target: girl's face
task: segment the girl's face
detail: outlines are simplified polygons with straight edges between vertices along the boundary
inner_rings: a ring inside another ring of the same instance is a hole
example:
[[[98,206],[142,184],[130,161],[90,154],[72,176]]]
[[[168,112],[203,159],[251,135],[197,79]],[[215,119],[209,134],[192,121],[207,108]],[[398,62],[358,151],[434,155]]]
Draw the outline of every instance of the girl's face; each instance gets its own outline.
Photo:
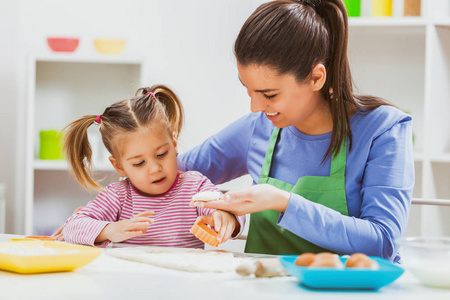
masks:
[[[308,80],[303,83],[298,83],[295,77],[291,74],[279,75],[277,71],[267,66],[254,65],[244,66],[238,64],[239,77],[242,83],[247,89],[248,94],[251,99],[251,111],[255,113],[258,112],[263,112],[270,121],[277,127],[282,128],[290,126],[294,126],[299,130],[304,133],[313,135],[326,133],[332,130],[331,114],[328,105],[320,94],[320,90],[323,86],[326,77],[326,73],[324,68],[321,64],[316,71],[316,67],[312,73],[312,79]]]
[[[178,170],[177,166],[176,149],[177,143],[175,138],[171,137],[166,130],[154,130],[150,129],[137,132],[126,138],[123,146],[120,159],[118,161],[113,157],[109,157],[111,162],[120,175],[128,177],[135,188],[142,194],[148,196],[162,194],[168,191],[173,184],[176,178]]]

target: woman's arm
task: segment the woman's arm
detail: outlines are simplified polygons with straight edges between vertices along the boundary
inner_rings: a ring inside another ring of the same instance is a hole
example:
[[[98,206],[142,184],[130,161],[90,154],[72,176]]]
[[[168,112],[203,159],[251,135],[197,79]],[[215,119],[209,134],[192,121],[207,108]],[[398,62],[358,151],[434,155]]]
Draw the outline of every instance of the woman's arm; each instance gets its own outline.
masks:
[[[358,252],[393,259],[397,253],[395,247],[394,241],[404,233],[408,218],[414,181],[414,165],[412,143],[412,125],[410,119],[398,123],[373,140],[365,170],[360,194],[362,199],[360,218],[343,215],[334,210],[306,199],[299,195],[285,192],[272,186],[264,185],[257,185],[243,191],[234,191],[226,193],[224,200],[197,204],[206,207],[227,210],[239,215],[270,209],[277,210],[284,213],[280,214],[278,225],[313,243],[341,254],[348,254]]]
[[[298,195],[292,195],[285,213],[281,215],[278,224],[288,230],[315,244],[342,254],[360,252],[390,259],[394,259],[397,253],[394,241],[404,234],[408,219],[414,182],[414,164],[412,142],[412,124],[410,120],[396,124],[373,141],[364,173],[362,188],[360,192],[362,200],[360,218],[346,216],[324,206],[309,201]]]

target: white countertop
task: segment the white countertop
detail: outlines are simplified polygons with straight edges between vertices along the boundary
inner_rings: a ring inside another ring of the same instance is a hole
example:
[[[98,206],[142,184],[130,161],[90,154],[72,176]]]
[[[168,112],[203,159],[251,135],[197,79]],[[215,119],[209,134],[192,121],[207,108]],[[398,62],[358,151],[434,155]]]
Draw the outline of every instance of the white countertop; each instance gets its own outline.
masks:
[[[48,300],[55,299],[127,299],[164,299],[254,299],[343,299],[347,300],[352,299],[406,299],[410,300],[419,299],[450,299],[450,289],[436,289],[423,286],[406,271],[397,281],[376,291],[315,291],[302,288],[295,277],[261,278],[246,278],[234,273],[193,273],[166,269],[116,258],[103,254],[89,264],[71,272],[51,273],[28,275],[21,275],[0,270],[0,299],[44,299]],[[23,237],[4,234],[0,234],[0,242],[7,242],[12,237]]]

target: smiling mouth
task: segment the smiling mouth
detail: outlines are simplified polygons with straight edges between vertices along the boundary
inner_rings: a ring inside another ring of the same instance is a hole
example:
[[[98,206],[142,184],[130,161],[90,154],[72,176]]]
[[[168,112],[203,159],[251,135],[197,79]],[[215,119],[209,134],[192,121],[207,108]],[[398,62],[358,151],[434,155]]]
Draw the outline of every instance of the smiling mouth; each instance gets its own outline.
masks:
[[[266,113],[265,112],[266,116],[271,117],[273,117],[279,114],[279,112],[274,112],[276,113]]]
[[[165,178],[164,176],[163,178],[161,178],[152,182],[153,183],[158,183],[162,182]]]

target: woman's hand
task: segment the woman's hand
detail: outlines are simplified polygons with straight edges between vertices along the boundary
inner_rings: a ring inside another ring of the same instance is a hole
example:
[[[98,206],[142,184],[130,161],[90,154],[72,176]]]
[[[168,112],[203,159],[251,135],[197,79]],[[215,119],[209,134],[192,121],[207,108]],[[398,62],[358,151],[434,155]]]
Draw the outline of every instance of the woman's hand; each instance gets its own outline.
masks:
[[[144,211],[138,214],[134,217],[130,219],[115,222],[111,223],[104,227],[104,228],[94,242],[97,243],[102,242],[108,240],[112,242],[120,242],[140,235],[146,233],[149,225],[155,221],[148,217],[154,214],[154,211]]]
[[[276,210],[281,212],[285,211],[290,199],[290,193],[277,188],[269,184],[258,184],[244,190],[238,191],[231,191],[224,194],[220,200],[207,202],[197,201],[191,201],[190,205],[207,208],[211,208],[230,212],[237,216],[245,215],[245,214],[268,210]]]
[[[63,231],[65,224],[65,223],[61,225],[51,236],[55,238],[55,240],[60,241],[64,241]],[[72,215],[77,213],[79,211],[85,207],[83,206],[81,207],[76,208],[72,214]]]
[[[218,234],[217,238],[220,243],[226,242],[231,236],[236,235],[240,232],[240,227],[239,223],[234,215],[224,211],[217,210],[208,215],[200,216],[196,219],[196,223],[199,222],[207,224],[214,227]]]

